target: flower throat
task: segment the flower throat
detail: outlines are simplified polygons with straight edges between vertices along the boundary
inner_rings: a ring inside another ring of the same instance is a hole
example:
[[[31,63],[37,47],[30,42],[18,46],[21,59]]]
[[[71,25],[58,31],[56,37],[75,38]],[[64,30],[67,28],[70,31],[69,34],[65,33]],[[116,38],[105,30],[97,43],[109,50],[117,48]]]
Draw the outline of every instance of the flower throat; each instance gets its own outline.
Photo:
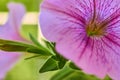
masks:
[[[91,22],[87,25],[86,30],[86,32],[88,36],[103,36],[105,33],[106,27],[103,25],[95,22]]]

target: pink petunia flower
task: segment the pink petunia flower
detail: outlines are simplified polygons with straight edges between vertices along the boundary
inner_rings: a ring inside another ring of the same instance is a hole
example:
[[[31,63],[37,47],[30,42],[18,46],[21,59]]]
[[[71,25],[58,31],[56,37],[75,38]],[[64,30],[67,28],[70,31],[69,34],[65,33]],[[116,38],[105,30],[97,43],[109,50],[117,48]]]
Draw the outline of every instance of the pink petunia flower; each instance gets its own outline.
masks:
[[[101,78],[101,79],[108,75],[113,79],[116,80],[120,80],[120,0],[44,0],[41,6],[40,23],[41,29],[43,34],[49,41],[56,42],[56,50],[62,55],[66,58],[74,62],[79,68],[83,69],[83,71],[89,74],[93,74]]]
[[[20,30],[21,25],[21,21],[25,12],[25,10],[23,6],[23,5],[15,3],[9,3],[8,6],[10,12],[9,13],[8,20],[5,25],[0,26],[0,38],[3,39],[18,41],[25,41],[21,36],[19,32]],[[8,52],[0,51],[0,80],[4,78],[9,70],[11,69],[20,58],[22,55],[18,53],[14,52]]]

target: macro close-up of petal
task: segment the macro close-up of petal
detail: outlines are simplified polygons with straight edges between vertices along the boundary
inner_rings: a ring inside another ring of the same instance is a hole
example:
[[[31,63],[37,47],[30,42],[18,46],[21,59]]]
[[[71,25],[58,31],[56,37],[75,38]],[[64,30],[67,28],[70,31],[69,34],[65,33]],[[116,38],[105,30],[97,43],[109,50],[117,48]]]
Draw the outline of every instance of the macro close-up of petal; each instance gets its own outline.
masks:
[[[0,25],[0,37],[1,39],[10,40],[19,41],[23,41],[25,40],[21,37],[20,32],[20,30],[22,19],[25,13],[25,9],[23,5],[15,3],[9,3],[8,5],[9,13],[7,22],[3,25]],[[0,51],[0,80],[3,80],[5,77],[8,71],[12,68],[13,68],[13,67],[18,60],[19,60],[22,55],[16,52],[8,52]]]
[[[100,78],[103,79],[106,75],[110,76],[113,80],[120,80],[120,66],[119,68],[120,62],[120,0],[44,0],[40,6],[40,12],[39,21],[41,29],[42,32],[44,37],[49,41],[57,43],[56,44],[56,49],[58,53],[69,60],[71,60],[77,66],[85,72],[85,73],[95,75]]]

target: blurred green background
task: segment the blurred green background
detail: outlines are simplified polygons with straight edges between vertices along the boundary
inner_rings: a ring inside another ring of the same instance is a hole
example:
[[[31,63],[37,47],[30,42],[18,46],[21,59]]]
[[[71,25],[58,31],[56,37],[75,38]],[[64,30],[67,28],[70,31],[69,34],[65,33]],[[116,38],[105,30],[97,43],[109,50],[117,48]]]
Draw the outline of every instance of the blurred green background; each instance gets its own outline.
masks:
[[[36,11],[38,12],[39,10],[39,5],[42,0],[0,0],[0,11],[7,11],[8,10],[6,6],[9,2],[17,2],[21,3],[25,5],[27,11],[31,12]]]

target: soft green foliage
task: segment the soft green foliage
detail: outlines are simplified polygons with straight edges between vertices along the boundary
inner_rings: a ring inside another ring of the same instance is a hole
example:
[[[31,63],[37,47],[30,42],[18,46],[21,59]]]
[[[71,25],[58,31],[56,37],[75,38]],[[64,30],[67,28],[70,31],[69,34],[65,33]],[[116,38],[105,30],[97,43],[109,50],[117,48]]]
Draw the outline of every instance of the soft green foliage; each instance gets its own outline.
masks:
[[[28,40],[31,41],[29,34],[32,34],[30,35],[35,36],[33,37],[37,39],[38,35],[38,25],[37,24],[35,25],[22,25],[21,29],[21,33],[22,37],[23,37]]]
[[[53,76],[50,80],[100,80],[94,76],[89,75],[85,74],[81,71],[79,70],[74,70],[70,68],[67,66],[61,70]]]
[[[17,2],[24,4],[26,8],[27,11],[39,11],[39,5],[42,0],[0,0],[0,11],[8,11],[7,6],[6,5],[10,2],[16,2],[19,3]]]

